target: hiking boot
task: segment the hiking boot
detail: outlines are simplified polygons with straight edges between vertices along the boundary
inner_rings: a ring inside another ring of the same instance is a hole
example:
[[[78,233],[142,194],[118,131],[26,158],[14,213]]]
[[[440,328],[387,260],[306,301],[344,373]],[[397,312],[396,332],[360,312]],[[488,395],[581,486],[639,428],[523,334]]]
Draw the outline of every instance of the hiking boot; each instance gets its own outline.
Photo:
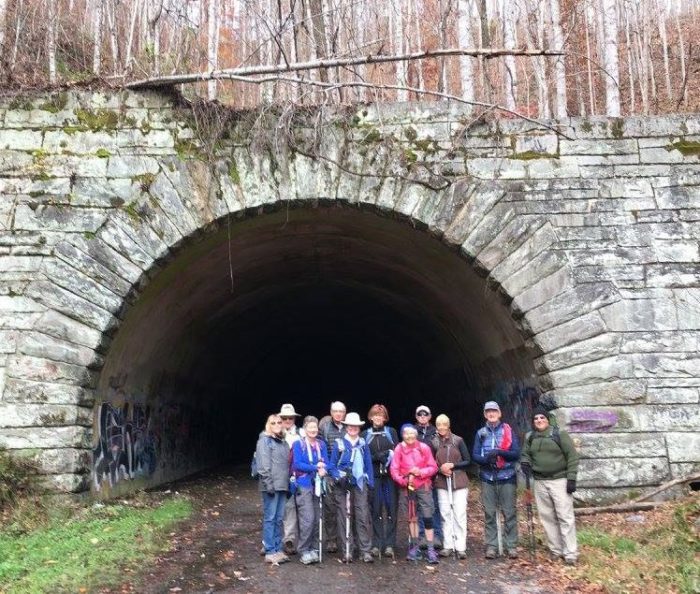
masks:
[[[416,561],[420,560],[422,556],[418,545],[413,545],[409,548],[406,559],[409,561]]]
[[[331,553],[336,553],[338,549],[337,548],[337,544],[335,543],[329,543],[326,547],[326,552]]]
[[[375,547],[377,546],[373,547],[372,548],[370,552],[373,557],[379,557],[380,555],[380,551],[379,547]]]
[[[450,557],[453,553],[454,552],[452,549],[448,549],[444,548],[440,550],[439,555],[442,557]]]
[[[353,562],[353,559],[351,555],[350,556],[346,556],[344,555],[341,559],[343,563],[349,564]]]
[[[290,558],[283,552],[281,551],[274,554],[277,556],[277,563],[282,564],[290,561]]]
[[[427,562],[430,564],[435,564],[439,563],[439,557],[437,552],[434,547],[434,546],[429,545],[427,551]]]
[[[317,561],[313,552],[311,551],[306,551],[301,554],[300,562],[305,565],[308,565],[317,562]]]
[[[374,562],[374,558],[371,552],[364,552],[362,556],[362,561],[365,563],[372,563]]]
[[[509,549],[507,553],[508,558],[513,559],[517,559],[518,557],[518,553],[517,549]]]
[[[565,564],[571,566],[576,566],[577,564],[577,559],[575,558],[569,557],[571,558],[565,558]]]
[[[485,557],[487,559],[495,559],[497,554],[496,548],[491,546],[490,546],[486,548]]]
[[[294,555],[296,552],[293,541],[285,541],[284,544],[284,553],[287,555]]]
[[[393,559],[395,556],[395,555],[393,547],[389,546],[387,546],[384,550],[384,556],[389,557]]]
[[[458,551],[458,558],[461,560],[463,560],[467,558],[467,554],[466,551]]]
[[[266,554],[265,555],[265,562],[268,563],[275,564],[273,563],[278,563],[278,558],[277,553],[268,553]]]
[[[443,543],[441,538],[437,536],[435,536],[433,540],[433,545],[435,549],[439,550],[443,548]]]
[[[428,543],[425,537],[426,536],[421,536],[419,540],[419,546],[420,550],[426,550],[428,546]]]

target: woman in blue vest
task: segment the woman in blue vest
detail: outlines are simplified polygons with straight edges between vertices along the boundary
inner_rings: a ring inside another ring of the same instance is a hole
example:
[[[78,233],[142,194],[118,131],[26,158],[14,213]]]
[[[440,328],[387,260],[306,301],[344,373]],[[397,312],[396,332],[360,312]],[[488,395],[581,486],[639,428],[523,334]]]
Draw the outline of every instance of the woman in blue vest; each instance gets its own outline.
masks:
[[[370,502],[373,534],[373,547],[371,551],[373,556],[378,557],[382,551],[386,557],[394,557],[394,551],[396,544],[397,511],[398,501],[396,486],[390,475],[389,468],[394,448],[399,442],[398,436],[394,428],[385,426],[389,419],[387,408],[381,404],[375,404],[369,409],[368,418],[372,425],[363,435],[371,455],[374,483]]]
[[[295,441],[292,447],[292,460],[291,471],[296,483],[295,500],[299,531],[298,549],[301,555],[300,562],[306,565],[319,562],[318,547],[319,495],[315,493],[315,484],[317,477],[322,480],[327,474],[327,467],[329,463],[326,445],[323,441],[317,438],[319,432],[317,417],[307,416],[303,422],[304,437]]]
[[[343,421],[347,431],[343,437],[338,439],[332,454],[329,472],[336,481],[336,485],[333,490],[338,508],[337,525],[342,544],[342,560],[349,564],[353,557],[353,533],[356,534],[359,553],[364,562],[371,563],[373,559],[371,552],[372,541],[369,502],[369,492],[375,486],[369,449],[360,435],[360,428],[364,423],[356,412],[349,412]],[[345,510],[349,507],[349,514]]]

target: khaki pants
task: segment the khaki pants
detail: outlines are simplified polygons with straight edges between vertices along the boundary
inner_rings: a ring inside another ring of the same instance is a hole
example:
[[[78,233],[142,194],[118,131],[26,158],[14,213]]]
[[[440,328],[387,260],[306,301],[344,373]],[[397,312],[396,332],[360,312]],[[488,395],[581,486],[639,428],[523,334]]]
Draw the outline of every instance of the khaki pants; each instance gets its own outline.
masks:
[[[443,545],[444,549],[452,549],[456,547],[457,552],[466,552],[467,534],[467,514],[468,488],[453,490],[454,520],[447,489],[437,489],[440,512],[443,522],[443,532],[444,536]]]
[[[298,537],[298,533],[297,512],[295,502],[295,497],[289,497],[286,502],[285,507],[283,525],[283,543],[291,542],[294,547],[296,548]]]
[[[578,555],[573,500],[573,496],[566,493],[566,478],[547,480],[536,480],[534,484],[535,499],[540,520],[543,526],[547,539],[549,548],[552,554],[563,557],[568,560],[576,560]]]

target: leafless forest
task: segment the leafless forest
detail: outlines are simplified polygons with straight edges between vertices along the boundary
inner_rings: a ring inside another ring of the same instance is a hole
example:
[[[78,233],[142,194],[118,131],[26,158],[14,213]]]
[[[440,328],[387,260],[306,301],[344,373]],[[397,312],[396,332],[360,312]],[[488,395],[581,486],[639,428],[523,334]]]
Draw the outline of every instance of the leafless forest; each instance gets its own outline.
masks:
[[[200,81],[188,86],[188,91],[238,107],[252,107],[262,103],[291,102],[299,105],[332,102],[457,99],[486,109],[541,118],[603,114],[610,115],[697,111],[700,98],[696,35],[700,33],[700,0],[0,0],[0,85],[6,89],[98,84],[118,85],[162,78],[167,82]]]

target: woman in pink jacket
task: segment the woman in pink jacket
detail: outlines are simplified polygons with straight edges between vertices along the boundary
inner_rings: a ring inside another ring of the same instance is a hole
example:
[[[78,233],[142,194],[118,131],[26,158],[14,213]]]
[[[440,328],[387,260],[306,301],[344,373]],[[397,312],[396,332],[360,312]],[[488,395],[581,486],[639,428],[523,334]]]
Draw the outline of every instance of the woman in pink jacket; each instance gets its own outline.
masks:
[[[433,545],[433,515],[435,511],[432,494],[432,477],[437,473],[438,468],[429,446],[417,440],[417,431],[413,425],[406,424],[401,427],[402,442],[396,446],[390,467],[390,472],[393,479],[402,489],[402,504],[407,510],[409,518],[409,534],[411,538],[407,559],[411,561],[420,560],[421,552],[417,542],[418,534],[417,519],[411,505],[417,503],[418,510],[424,521],[426,539],[428,543],[427,556],[428,563],[434,564],[438,563],[439,559]]]

